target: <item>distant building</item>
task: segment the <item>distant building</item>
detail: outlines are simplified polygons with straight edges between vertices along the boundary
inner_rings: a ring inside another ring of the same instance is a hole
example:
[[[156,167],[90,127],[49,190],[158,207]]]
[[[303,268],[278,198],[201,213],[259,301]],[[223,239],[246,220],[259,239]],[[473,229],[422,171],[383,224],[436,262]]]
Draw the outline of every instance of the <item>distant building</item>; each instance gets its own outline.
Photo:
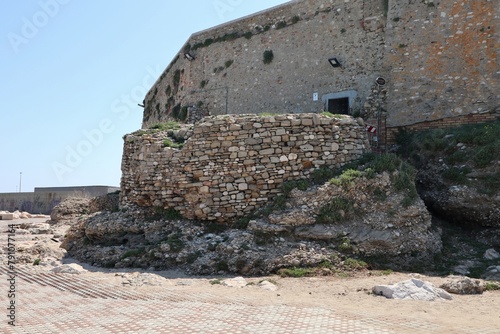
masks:
[[[382,140],[391,140],[398,127],[421,128],[448,126],[495,119],[500,111],[500,7],[496,1],[484,0],[457,1],[447,0],[400,1],[336,0],[297,0],[193,34],[147,94],[144,103],[143,128],[172,118],[193,122],[205,115],[261,113],[295,113],[327,111],[361,116],[377,129]]]
[[[95,197],[104,195],[121,190],[119,187],[101,186],[80,186],[78,187],[36,187],[33,192],[7,193],[0,193],[0,210],[10,211],[11,212],[17,210],[38,214],[50,214],[54,206],[67,197]]]

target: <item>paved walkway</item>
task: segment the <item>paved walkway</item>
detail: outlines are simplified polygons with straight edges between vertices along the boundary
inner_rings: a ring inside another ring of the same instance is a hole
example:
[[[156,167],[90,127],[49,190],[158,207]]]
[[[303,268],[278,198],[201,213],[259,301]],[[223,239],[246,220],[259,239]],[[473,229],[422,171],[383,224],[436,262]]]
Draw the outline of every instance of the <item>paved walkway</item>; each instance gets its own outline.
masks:
[[[341,333],[444,333],[449,331],[427,322],[401,318],[382,319],[371,316],[368,311],[361,314],[337,313],[335,309],[329,309],[318,307],[301,307],[286,305],[275,305],[255,306],[248,300],[228,297],[224,300],[208,293],[196,294],[171,290],[167,288],[155,293],[139,293],[129,288],[120,287],[96,280],[68,274],[43,273],[33,274],[26,268],[20,267],[17,272],[16,285],[16,327],[8,325],[4,314],[0,326],[2,333],[25,333],[29,334],[46,333],[200,333],[240,334],[253,333],[293,333],[310,334]],[[0,267],[1,308],[6,314],[8,284],[7,279],[7,267]],[[452,333],[480,333],[476,330],[463,330]],[[497,333],[486,330],[481,333]]]

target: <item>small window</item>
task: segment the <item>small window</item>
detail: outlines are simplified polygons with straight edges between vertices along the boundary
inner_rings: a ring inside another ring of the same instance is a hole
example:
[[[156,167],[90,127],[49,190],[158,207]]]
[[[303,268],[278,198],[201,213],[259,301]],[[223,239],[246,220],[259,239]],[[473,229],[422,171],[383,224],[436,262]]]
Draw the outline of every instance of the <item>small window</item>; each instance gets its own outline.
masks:
[[[334,114],[348,114],[349,112],[349,98],[347,97],[343,97],[345,98],[328,99],[327,111]]]

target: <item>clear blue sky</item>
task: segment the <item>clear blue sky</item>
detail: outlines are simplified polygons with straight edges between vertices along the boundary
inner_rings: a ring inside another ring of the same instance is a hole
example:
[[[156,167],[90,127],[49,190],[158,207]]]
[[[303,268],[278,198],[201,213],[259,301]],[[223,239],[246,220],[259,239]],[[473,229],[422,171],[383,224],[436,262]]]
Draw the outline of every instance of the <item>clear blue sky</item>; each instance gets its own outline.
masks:
[[[0,3],[0,83],[0,149],[0,192],[19,192],[20,171],[22,174],[21,191],[33,191],[34,187],[102,185],[119,186],[121,172],[122,136],[141,128],[142,110],[136,103],[142,103],[144,95],[192,33],[286,2],[282,0],[199,0],[192,1],[133,0],[29,0],[17,1],[11,0]]]

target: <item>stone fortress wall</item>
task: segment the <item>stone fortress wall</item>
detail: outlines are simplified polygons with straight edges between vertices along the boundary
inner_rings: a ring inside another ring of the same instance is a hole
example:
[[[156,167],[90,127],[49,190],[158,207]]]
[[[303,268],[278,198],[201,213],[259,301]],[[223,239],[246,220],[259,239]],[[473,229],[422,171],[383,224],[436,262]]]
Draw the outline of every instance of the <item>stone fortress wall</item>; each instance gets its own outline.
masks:
[[[125,136],[124,151],[122,163],[121,206],[133,204],[145,207],[173,208],[189,219],[211,220],[221,222],[231,222],[265,205],[282,191],[278,188],[286,181],[308,177],[313,170],[322,166],[338,167],[357,158],[369,149],[363,121],[349,116],[331,118],[316,114],[282,115],[272,116],[240,115],[212,116],[205,118],[196,124],[181,150],[165,146],[166,132],[143,131]]]
[[[323,110],[326,96],[340,92],[345,92],[351,108],[360,110],[370,96],[377,76],[382,75],[383,31],[382,3],[378,1],[351,0],[349,1],[302,1],[295,1],[192,35],[180,52],[161,76],[146,96],[143,128],[166,119],[182,107],[199,105],[213,115],[272,112],[289,113],[317,112]],[[270,64],[263,63],[263,52],[270,49],[275,57]],[[343,67],[333,68],[327,60],[336,56]],[[187,50],[195,59],[191,61],[183,57]],[[316,92],[318,97],[315,102],[313,97]]]
[[[219,26],[192,35],[146,96],[143,124],[144,128],[173,116],[183,118],[189,106],[198,106],[191,111],[214,115],[271,112],[297,113],[322,111],[328,108],[328,99],[347,98],[351,115],[359,113],[375,120],[383,116],[389,128],[418,125],[451,119],[467,122],[482,121],[500,110],[500,7],[497,0],[298,0]],[[263,63],[263,52],[272,49],[275,58],[268,64]],[[380,76],[386,79],[386,86],[378,87],[374,80]],[[327,60],[336,57],[342,67],[332,67]],[[183,58],[187,51],[194,59]]]

